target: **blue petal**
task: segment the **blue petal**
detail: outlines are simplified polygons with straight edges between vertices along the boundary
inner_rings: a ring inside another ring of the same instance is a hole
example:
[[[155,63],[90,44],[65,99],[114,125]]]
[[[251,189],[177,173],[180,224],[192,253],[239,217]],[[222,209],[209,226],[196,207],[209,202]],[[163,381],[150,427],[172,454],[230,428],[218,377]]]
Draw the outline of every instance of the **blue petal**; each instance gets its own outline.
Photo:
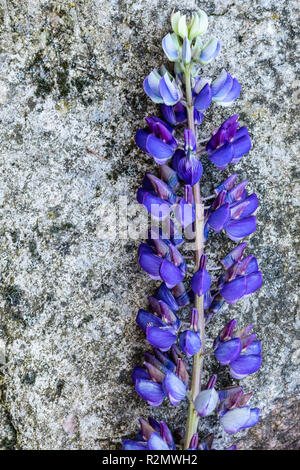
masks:
[[[211,88],[210,88],[209,84],[206,84],[202,89],[196,96],[194,101],[194,105],[196,109],[200,112],[204,112],[209,106],[211,104],[212,98]]]
[[[138,261],[140,265],[154,280],[158,280],[161,279],[160,272],[160,267],[162,263],[162,258],[158,257],[157,255],[144,253],[139,256]]]
[[[252,273],[246,276],[246,293],[247,295],[252,293],[259,289],[262,285],[263,282],[262,275],[261,271],[257,271],[259,272]]]
[[[181,159],[178,164],[178,174],[179,178],[183,180],[187,184],[192,186],[196,184],[202,177],[203,169],[201,162],[197,158],[190,154],[190,158],[186,157]]]
[[[210,388],[212,389],[206,389],[201,391],[196,398],[194,402],[195,409],[196,409],[198,414],[200,417],[204,417],[210,415],[215,409],[219,401],[219,397],[218,394],[214,388]]]
[[[256,194],[254,193],[253,193],[244,200],[248,202],[248,204],[242,214],[243,219],[244,218],[249,216],[255,212],[258,206],[258,199]]]
[[[247,180],[240,183],[227,192],[226,198],[226,202],[233,203],[237,201],[241,201],[245,199],[247,196],[246,190],[245,189],[248,183],[248,181]]]
[[[137,146],[145,152],[147,153],[146,145],[147,139],[149,135],[149,132],[147,132],[141,129],[138,129],[135,136],[135,142]]]
[[[241,127],[237,130],[235,135],[235,139],[238,139],[243,136],[248,135],[248,130],[246,126],[243,126]]]
[[[161,174],[161,178],[170,186],[173,191],[176,190],[179,185],[179,183],[176,171],[171,168],[167,165],[162,165],[160,166]]]
[[[258,423],[259,421],[259,416],[260,412],[259,408],[251,408],[250,411],[250,417],[245,426],[243,427],[247,428],[252,427]]]
[[[161,77],[160,76],[156,70],[153,70],[146,78],[143,83],[144,90],[149,97],[156,103],[163,103],[163,100],[160,94],[159,89],[159,82]]]
[[[235,181],[238,175],[236,174],[232,174],[216,188],[215,187],[215,191],[218,195],[222,190],[227,190],[227,191],[233,188],[234,184]]]
[[[147,326],[154,326],[158,327],[165,326],[164,322],[156,315],[150,313],[145,310],[141,309],[138,312],[136,319],[136,322],[141,329],[145,332],[146,332],[146,330]]]
[[[153,382],[149,380],[142,379],[138,379],[135,385],[135,389],[138,395],[145,400],[152,406],[158,406],[162,403],[165,396],[161,384]]]
[[[202,268],[204,269],[199,269],[193,276],[191,280],[191,287],[194,293],[200,296],[204,295],[210,288],[211,284],[211,278],[209,274],[206,269]]]
[[[240,159],[241,157],[247,153],[248,153],[251,148],[251,140],[249,135],[245,135],[237,139],[236,139],[232,142],[233,150],[233,156],[232,163],[237,163]]]
[[[149,380],[150,378],[150,377],[146,369],[142,367],[138,366],[135,366],[133,369],[131,376],[131,378],[134,384],[135,384],[136,380],[141,379]]]
[[[218,55],[220,48],[220,42],[215,38],[211,38],[206,44],[202,50],[200,55],[199,62],[204,65],[208,64],[210,62]]]
[[[159,91],[164,103],[169,106],[175,105],[179,100],[180,96],[176,87],[171,81],[169,76],[167,72],[166,72],[162,78],[160,79],[159,86]]]
[[[234,360],[240,355],[241,349],[241,342],[239,338],[234,338],[230,340],[225,342],[221,342],[214,352],[214,354],[216,358],[222,365],[226,365],[233,361]]]
[[[251,215],[256,210],[258,206],[258,202],[257,195],[255,194],[251,194],[251,195],[242,201],[235,203],[231,206],[231,217],[237,219],[245,218]]]
[[[185,158],[185,152],[181,149],[177,149],[174,154],[172,158],[172,167],[177,173],[178,169],[178,166],[181,159]]]
[[[175,114],[174,107],[172,106],[168,106],[164,104],[161,104],[161,111],[164,119],[168,122],[173,125],[176,125],[177,123],[176,115]]]
[[[233,378],[240,380],[250,374],[254,373],[260,368],[261,364],[261,355],[242,355],[238,358],[230,363],[230,372]]]
[[[182,307],[188,305],[190,302],[189,296],[185,288],[183,283],[182,282],[178,284],[177,285],[173,290],[173,293],[178,306]]]
[[[179,309],[178,305],[173,295],[167,287],[165,283],[162,283],[158,289],[157,292],[156,297],[160,300],[164,301],[173,311],[178,311]]]
[[[168,445],[170,449],[175,450],[176,448],[172,434],[168,427],[164,421],[161,421],[160,424],[160,434],[161,436]]]
[[[212,213],[209,217],[207,223],[213,228],[216,233],[219,233],[223,228],[229,219],[230,217],[230,207],[228,203],[224,204],[213,212]]]
[[[159,349],[164,352],[169,350],[174,343],[175,343],[177,339],[177,335],[175,330],[171,327],[162,327],[148,326],[146,332],[146,338],[149,343],[153,346]]]
[[[259,340],[255,340],[257,341],[254,341],[249,345],[244,353],[246,355],[250,354],[251,355],[260,355],[261,353],[261,343]]]
[[[196,216],[195,215],[195,211],[193,207],[189,204],[182,198],[181,198],[174,208],[174,212],[176,220],[181,224],[183,228],[185,228],[195,221]]]
[[[251,216],[246,218],[237,220],[233,220],[228,223],[225,228],[225,230],[229,238],[234,241],[239,241],[241,240],[252,233],[256,230],[256,218],[255,216]]]
[[[161,199],[165,200],[173,204],[177,201],[177,196],[167,184],[159,178],[149,173],[147,173],[145,178],[143,179],[147,178],[151,183],[152,187]]]
[[[232,86],[230,90],[222,100],[222,104],[228,106],[239,97],[241,90],[241,86],[237,79],[235,77],[233,80]]]
[[[172,288],[174,287],[180,282],[184,279],[184,275],[180,269],[167,259],[164,259],[160,267],[160,276],[162,280],[163,280],[168,288]]]
[[[159,220],[163,220],[168,217],[171,211],[172,206],[169,202],[165,201],[158,197],[148,192],[142,190],[138,190],[137,200],[144,205],[147,210],[151,215],[153,217]]]
[[[233,80],[230,74],[223,69],[221,73],[212,83],[211,88],[212,92],[212,96],[214,100],[220,100],[226,96],[232,88]]]
[[[153,432],[150,437],[148,441],[148,449],[151,450],[170,450],[170,449],[166,442],[155,432]]]
[[[224,169],[227,165],[231,163],[233,156],[233,147],[231,143],[226,142],[226,143],[222,145],[222,146],[211,153],[209,157],[210,161],[220,170]]]
[[[246,280],[245,276],[240,278],[234,279],[234,280],[228,283],[224,284],[224,285],[220,291],[221,296],[230,304],[236,303],[235,302],[246,294]]]
[[[235,408],[228,411],[219,419],[225,431],[229,434],[233,434],[237,432],[246,427],[246,423],[250,421],[251,415],[250,407],[246,406],[241,408]]]
[[[148,153],[153,156],[157,164],[161,165],[166,163],[169,158],[173,155],[174,151],[171,145],[168,144],[164,142],[160,139],[152,134],[150,134],[147,139],[146,143],[146,147],[147,153]]]
[[[185,64],[189,64],[191,61],[191,51],[190,42],[187,37],[185,37],[183,42],[182,49],[182,62]]]
[[[178,44],[178,40],[176,34],[171,34],[169,33],[163,38],[162,43],[162,47],[167,57],[170,61],[177,61],[179,57],[178,48],[177,46],[176,48],[176,40]]]
[[[178,378],[175,374],[171,372],[167,372],[164,382],[164,387],[167,395],[171,403],[171,404],[175,406],[179,404],[181,400],[185,398],[186,394],[186,387],[182,380]]]
[[[245,242],[238,245],[221,260],[221,262],[224,266],[227,269],[233,265],[236,261],[240,260],[247,245],[247,243]],[[255,271],[257,270],[256,268]]]
[[[179,337],[179,345],[182,350],[187,356],[187,357],[191,357],[198,352],[201,348],[201,340],[199,334],[194,331],[189,330],[185,330],[187,331],[182,332]]]

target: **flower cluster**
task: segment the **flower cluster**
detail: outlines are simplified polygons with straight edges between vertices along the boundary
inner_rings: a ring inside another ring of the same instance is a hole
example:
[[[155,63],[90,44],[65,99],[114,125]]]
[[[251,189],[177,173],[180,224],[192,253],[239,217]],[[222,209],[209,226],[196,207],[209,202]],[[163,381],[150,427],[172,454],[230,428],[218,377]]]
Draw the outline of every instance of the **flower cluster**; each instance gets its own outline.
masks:
[[[251,324],[233,333],[237,321],[233,319],[226,324],[214,342],[214,354],[217,360],[223,365],[229,365],[231,376],[236,379],[241,379],[257,371],[261,365],[261,345],[260,341],[256,340],[256,334],[249,334],[253,327]]]
[[[137,393],[152,406],[159,406],[163,401],[166,396],[174,407],[179,404],[181,400],[185,398],[187,390],[188,378],[187,366],[181,357],[180,352],[174,344],[169,353],[163,353],[157,349],[154,349],[154,354],[145,353],[145,357],[144,368],[137,366],[133,369],[132,378]]]
[[[247,243],[241,241],[256,230],[257,194],[247,194],[248,181],[236,182],[238,174],[232,174],[215,188],[213,195],[205,199],[213,201],[204,207],[199,183],[203,175],[204,157],[221,171],[233,164],[238,164],[249,151],[252,145],[247,127],[238,122],[238,114],[230,116],[206,138],[198,142],[199,127],[205,118],[205,113],[210,106],[230,106],[240,95],[241,87],[237,79],[224,69],[214,81],[199,75],[199,67],[210,63],[220,52],[220,42],[215,38],[202,39],[208,28],[208,20],[204,11],[200,10],[189,20],[179,12],[173,13],[171,19],[172,31],[162,39],[162,48],[168,60],[174,64],[172,71],[164,66],[152,71],[143,82],[144,90],[153,102],[159,104],[162,117],[150,116],[145,118],[147,126],[136,131],[135,140],[138,147],[159,165],[160,175],[147,172],[137,193],[137,201],[143,205],[156,225],[149,228],[147,240],[141,243],[138,250],[138,263],[151,279],[160,283],[155,294],[148,297],[149,306],[138,311],[136,321],[153,350],[145,352],[143,366],[134,366],[132,378],[137,394],[151,406],[157,407],[166,399],[175,406],[185,399],[189,399],[189,411],[184,444],[175,440],[165,422],[158,422],[152,418],[147,421],[140,419],[141,431],[134,440],[125,440],[122,448],[126,450],[176,450],[176,444],[192,450],[207,450],[212,448],[213,434],[201,440],[197,433],[197,421],[215,412],[225,432],[231,434],[255,425],[259,419],[259,409],[247,406],[253,392],[245,394],[241,386],[234,385],[226,389],[217,389],[217,376],[213,375],[204,388],[200,383],[201,371],[205,357],[209,354],[222,365],[228,366],[232,380],[239,380],[257,371],[261,365],[261,343],[252,332],[252,324],[236,330],[236,319],[229,320],[212,343],[210,350],[206,344],[205,327],[226,303],[233,304],[243,297],[256,291],[262,286],[262,274],[253,255],[243,256]],[[223,231],[231,241],[240,243],[221,260],[224,270],[218,278],[212,275],[204,248],[211,229],[217,234]],[[190,274],[184,257],[180,250],[187,238],[194,237],[195,255],[195,271]],[[179,316],[182,307],[190,310],[190,322],[183,321]],[[187,361],[194,356],[194,366],[191,372]]]

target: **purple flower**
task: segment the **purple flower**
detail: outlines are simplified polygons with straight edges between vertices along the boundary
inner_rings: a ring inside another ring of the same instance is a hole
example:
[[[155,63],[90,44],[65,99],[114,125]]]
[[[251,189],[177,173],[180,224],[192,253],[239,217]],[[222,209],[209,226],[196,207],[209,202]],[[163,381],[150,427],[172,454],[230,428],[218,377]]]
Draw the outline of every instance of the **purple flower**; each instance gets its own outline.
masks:
[[[224,342],[220,343],[214,352],[216,359],[223,365],[227,365],[240,355],[241,349],[241,343],[239,338],[234,338]]]
[[[152,279],[157,280],[161,280],[165,282],[168,288],[173,288],[177,284],[183,280],[184,276],[185,268],[178,266],[171,261],[175,258],[171,258],[171,260],[164,258],[160,255],[156,254],[156,251],[151,247],[145,243],[141,243],[138,253],[138,261],[140,265],[148,274]]]
[[[195,331],[190,330],[186,330],[179,335],[179,345],[182,350],[187,356],[187,357],[191,357],[198,352],[201,348],[201,341],[199,333]]]
[[[195,408],[197,411],[199,416],[203,418],[204,417],[210,415],[216,408],[219,401],[218,394],[214,388],[210,389],[209,389],[201,391],[196,398],[194,404]]]
[[[170,431],[166,423],[162,421],[159,423],[155,420],[149,417],[148,422],[142,419],[140,419],[141,430],[134,440],[124,440],[122,450],[174,450],[175,448],[174,440]]]
[[[156,103],[163,103],[170,106],[176,104],[180,100],[181,96],[181,92],[172,76],[166,71],[162,77],[157,71],[158,70],[153,70],[146,78],[143,84],[144,90],[149,97]]]
[[[161,300],[156,299],[155,297],[149,296],[148,299],[156,318],[158,318],[163,323],[151,324],[151,318],[153,314],[146,312],[150,317],[144,316],[141,317],[141,323],[137,321],[138,324],[145,333],[147,326],[164,326],[166,325],[173,326],[177,331],[180,327],[180,321],[176,314],[173,311],[168,304]],[[143,309],[138,312],[145,312]]]
[[[164,104],[161,105],[161,110],[164,120],[168,122],[170,124],[174,126],[183,122],[186,121],[187,117],[186,108],[180,101],[173,106],[168,106]]]
[[[221,403],[218,409],[218,413],[220,417],[220,421],[224,429],[228,434],[232,434],[246,428],[256,425],[259,420],[259,408],[250,408],[247,404],[253,393],[253,392],[245,394],[242,387],[237,386],[225,389],[218,392]]]
[[[161,327],[165,326],[165,324],[162,319],[158,316],[150,313],[145,310],[141,309],[140,309],[137,314],[136,321],[139,327],[145,332],[146,332],[147,327],[152,326]]]
[[[163,38],[162,43],[162,47],[168,59],[172,62],[176,62],[179,58],[180,44],[178,38],[176,34],[171,34],[169,33]]]
[[[196,156],[196,143],[193,131],[189,129],[184,129],[185,147],[185,151],[179,149],[175,153],[172,160],[172,164],[173,168],[177,173],[180,179],[181,179],[188,185],[192,186],[198,182],[201,178],[203,171],[202,165]]]
[[[212,98],[214,102],[218,105],[226,106],[230,106],[240,95],[241,87],[239,83],[236,78],[232,78],[230,74],[224,70],[222,70],[221,74],[214,80],[211,86],[212,92]]]
[[[174,373],[170,371],[169,370],[166,374],[165,378],[164,383],[163,382],[165,392],[170,401],[172,405],[176,406],[177,405],[185,398],[186,394],[186,387],[185,385],[179,377]]]
[[[136,132],[135,141],[138,147],[149,155],[153,157],[157,164],[161,165],[166,163],[168,159],[170,159],[177,147],[177,142],[173,135],[173,130],[170,126],[160,119],[154,116],[145,118],[149,127],[144,130],[140,129]]]
[[[135,389],[139,396],[148,402],[152,406],[159,406],[166,396],[175,407],[186,396],[186,392],[188,381],[188,375],[185,363],[181,359],[179,350],[176,345],[173,345],[168,354],[160,352],[158,349],[154,349],[154,355],[145,352],[146,361],[144,363],[145,369],[139,367],[135,367],[132,374],[132,378],[135,384]]]
[[[244,251],[247,245],[247,242],[243,242],[245,243],[241,243],[238,245],[229,253],[223,258],[221,262],[226,269],[230,268],[234,263],[241,260]]]
[[[206,65],[210,63],[218,54],[220,49],[220,42],[215,38],[211,38],[204,46],[201,51],[201,52],[200,56],[198,60],[202,65]]]
[[[202,255],[200,261],[199,269],[198,270],[193,276],[191,280],[191,287],[193,291],[196,295],[201,296],[205,294],[210,288],[211,282],[211,278],[209,274],[205,269],[207,260],[207,256],[206,255]]]
[[[244,126],[239,128],[239,123],[237,123],[238,115],[236,114],[226,120],[213,135],[206,145],[206,149],[209,155],[210,160],[218,169],[223,170],[229,163],[237,163],[241,158],[245,154],[251,149],[251,140],[249,136],[247,128]]]
[[[146,379],[137,379],[135,383],[135,389],[138,395],[142,398],[147,401],[149,405],[154,406],[159,406],[163,401],[165,397],[165,393],[164,393],[162,385],[153,381]]]
[[[157,177],[147,172],[143,180],[142,188],[139,188],[137,192],[137,201],[144,206],[153,218],[160,220],[165,220],[170,214],[173,205],[178,199],[172,188],[165,182],[161,180]],[[164,168],[167,165],[163,165]]]
[[[165,220],[169,216],[172,209],[172,204],[162,199],[156,195],[151,192],[147,191],[142,188],[139,188],[137,194],[137,201],[144,206],[153,218],[160,220]]]
[[[257,408],[251,408],[248,406],[244,406],[246,407],[236,408],[229,410],[222,416],[221,415],[220,421],[226,433],[233,434],[247,428],[252,427],[258,423],[259,419],[259,414],[260,410]]]
[[[236,379],[241,379],[257,371],[261,365],[261,346],[260,341],[256,340],[256,334],[249,334],[253,326],[250,324],[234,333],[234,329],[237,321],[233,319],[222,329],[214,343],[214,353],[217,360],[223,365],[229,365],[232,377]]]
[[[136,321],[139,326],[146,334],[146,338],[149,343],[162,351],[166,351],[170,349],[173,344],[177,341],[177,333],[180,326],[180,321],[176,315],[165,302],[159,301],[155,298],[151,298],[151,304],[155,314],[152,314],[142,309],[139,310]]]
[[[162,283],[158,289],[156,295],[157,299],[159,300],[163,300],[173,311],[177,311],[179,310],[179,306],[174,296],[170,290],[167,287],[165,283]]]
[[[142,187],[145,190],[151,192],[155,195],[157,194],[160,198],[170,203],[170,204],[174,204],[178,199],[172,188],[165,182],[161,180],[161,179],[150,173],[146,173],[143,180]],[[164,169],[167,165],[163,165]]]
[[[194,406],[197,411],[198,415],[202,418],[211,414],[216,408],[219,402],[219,396],[217,392],[214,387],[217,378],[216,375],[212,376],[207,385],[206,389],[202,390],[195,399]]]
[[[207,212],[206,215],[207,220],[205,233],[207,238],[210,226],[217,233],[221,232],[224,229],[228,237],[234,241],[239,241],[252,233],[256,230],[256,218],[253,214],[256,210],[258,206],[258,200],[256,194],[247,195],[245,188],[248,182],[245,181],[233,187],[227,185],[232,189],[220,189],[216,198]]]
[[[169,350],[173,344],[177,341],[177,333],[176,329],[170,326],[148,326],[146,329],[146,338],[149,343],[153,346],[159,349],[164,352]]]
[[[220,289],[220,295],[230,304],[234,304],[239,299],[254,292],[260,288],[262,284],[262,274],[259,270],[256,258],[252,254],[242,259],[241,258],[245,247],[243,243],[241,249],[237,251],[237,247],[225,258],[227,266],[230,262],[230,259],[233,255],[237,260],[229,266],[225,272],[220,278],[218,282],[218,285]]]
[[[208,108],[211,103],[212,99],[211,89],[208,83],[206,83],[198,92],[198,88],[194,87],[194,96],[195,94],[194,101],[194,106],[198,112],[202,113]],[[195,90],[197,90],[197,94],[196,92]]]

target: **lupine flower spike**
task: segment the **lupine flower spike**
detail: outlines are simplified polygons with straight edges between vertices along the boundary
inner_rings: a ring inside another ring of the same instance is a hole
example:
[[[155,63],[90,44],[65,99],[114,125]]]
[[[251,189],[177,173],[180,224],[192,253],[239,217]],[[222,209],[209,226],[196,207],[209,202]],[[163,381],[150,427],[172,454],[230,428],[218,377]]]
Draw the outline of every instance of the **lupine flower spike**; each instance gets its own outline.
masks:
[[[220,428],[230,435],[258,424],[260,409],[247,405],[254,392],[247,393],[236,382],[259,371],[262,360],[262,348],[251,323],[237,330],[238,319],[226,319],[223,327],[216,338],[210,342],[206,340],[206,327],[222,309],[225,304],[234,304],[258,290],[263,282],[257,259],[252,255],[243,256],[247,245],[243,239],[256,231],[256,211],[259,205],[257,194],[247,192],[248,181],[239,181],[236,172],[215,185],[213,200],[205,208],[201,195],[200,186],[203,182],[203,169],[208,164],[218,168],[218,173],[235,165],[241,165],[252,145],[247,127],[239,120],[238,115],[226,111],[240,96],[241,86],[238,80],[224,69],[215,77],[202,76],[203,67],[217,58],[221,48],[219,40],[214,37],[202,39],[208,28],[208,18],[204,11],[200,10],[189,18],[176,11],[171,15],[171,29],[162,40],[162,48],[166,57],[173,65],[169,68],[163,65],[151,71],[143,82],[144,92],[153,102],[160,105],[160,115],[146,116],[146,126],[136,131],[135,141],[140,150],[158,164],[158,173],[147,172],[137,192],[137,200],[149,213],[151,221],[147,239],[141,242],[138,251],[138,262],[141,269],[157,284],[155,292],[148,296],[149,305],[141,305],[136,317],[136,322],[148,344],[143,364],[135,366],[131,375],[137,396],[153,408],[163,404],[175,406],[188,399],[189,409],[184,438],[176,439],[164,421],[159,422],[152,418],[140,420],[141,429],[134,440],[124,439],[123,450],[160,450],[175,451],[178,447],[195,451],[213,449],[213,433],[201,439],[198,435],[198,421],[212,414],[218,417]],[[208,238],[222,232],[232,242],[239,242],[219,261],[224,269],[218,277],[214,275],[204,244]],[[224,389],[216,374],[212,375],[205,386],[201,383],[202,369],[208,355],[222,366],[227,367],[233,384]],[[210,106],[225,106],[225,121],[217,124],[208,139],[201,136],[201,125]],[[193,272],[189,271],[181,250],[187,238],[192,239],[195,253],[195,264]],[[184,307],[185,311],[184,322],[179,311]],[[227,450],[235,450],[237,446],[231,445]],[[185,322],[189,311],[190,323]]]

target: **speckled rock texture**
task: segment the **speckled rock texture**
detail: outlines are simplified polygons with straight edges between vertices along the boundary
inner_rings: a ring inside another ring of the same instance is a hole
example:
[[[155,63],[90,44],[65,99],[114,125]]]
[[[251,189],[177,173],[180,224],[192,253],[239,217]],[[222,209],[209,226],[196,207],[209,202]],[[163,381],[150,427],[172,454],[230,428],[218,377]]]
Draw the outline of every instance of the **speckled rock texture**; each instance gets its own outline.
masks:
[[[146,342],[134,323],[138,308],[147,306],[146,296],[154,292],[156,286],[138,267],[136,257],[139,235],[128,237],[121,229],[109,240],[103,236],[104,219],[114,225],[113,208],[127,201],[129,223],[136,218],[135,192],[146,170],[155,171],[155,163],[135,147],[133,136],[146,114],[159,111],[144,94],[142,84],[145,75],[164,60],[160,42],[169,29],[169,18],[173,7],[189,13],[201,6],[210,16],[210,32],[222,41],[222,50],[218,59],[202,73],[213,78],[224,67],[241,81],[243,91],[236,105],[230,109],[211,108],[200,131],[204,136],[231,114],[238,112],[242,122],[248,126],[253,140],[253,150],[236,166],[223,174],[236,171],[259,196],[258,230],[249,240],[248,252],[257,255],[264,277],[264,285],[260,291],[224,311],[208,329],[211,336],[234,315],[242,325],[253,321],[258,336],[263,342],[263,365],[260,371],[243,382],[246,390],[257,390],[251,402],[262,409],[262,422],[254,429],[236,435],[240,449],[280,449],[299,448],[299,353],[300,339],[297,335],[297,296],[300,281],[296,255],[299,247],[299,179],[297,138],[300,78],[296,73],[296,20],[299,13],[297,0],[221,0],[215,1],[109,0],[29,1],[0,0],[0,127],[1,145],[0,168],[0,362],[0,449],[119,449],[122,438],[133,436],[138,428],[138,417],[150,414],[167,422],[172,429],[185,425],[187,403],[172,408],[168,403],[153,410],[135,394],[130,378],[132,366],[141,362]],[[234,245],[223,236],[211,236],[207,249],[211,266]],[[223,179],[219,172],[205,162],[204,195]],[[200,425],[201,435],[215,426],[217,449],[221,446],[222,431],[213,416]],[[218,367],[219,383],[231,384],[227,371]],[[213,362],[207,361],[206,379],[213,368]],[[118,211],[124,215],[122,204]],[[226,442],[235,442],[232,436]]]

